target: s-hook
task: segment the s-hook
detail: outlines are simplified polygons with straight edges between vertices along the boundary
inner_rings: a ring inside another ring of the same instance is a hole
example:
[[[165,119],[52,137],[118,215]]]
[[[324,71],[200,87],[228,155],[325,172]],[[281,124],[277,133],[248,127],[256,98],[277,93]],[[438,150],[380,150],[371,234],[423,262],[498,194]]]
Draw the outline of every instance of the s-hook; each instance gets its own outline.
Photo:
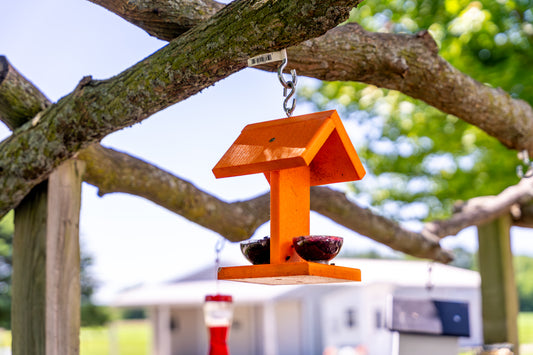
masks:
[[[520,159],[527,168],[526,172],[524,173],[522,164],[518,165],[516,168],[516,173],[519,178],[528,178],[533,177],[533,162],[531,162],[529,158],[528,151],[526,150],[522,150],[524,151],[518,152],[518,159]]]
[[[283,108],[289,118],[294,111],[296,106],[296,100],[297,99],[293,98],[291,107],[288,107],[288,100],[295,95],[296,91],[297,77],[296,70],[292,68],[291,72],[292,80],[286,81],[283,76],[283,71],[287,64],[288,60],[285,56],[282,61],[278,68],[278,77],[283,87],[283,95],[285,99],[283,103]],[[287,90],[290,89],[290,91],[287,96]]]
[[[283,104],[284,111],[290,118],[296,107],[296,101],[294,97],[291,106],[288,107],[289,100],[295,95],[296,91],[297,77],[295,68],[291,70],[292,79],[288,81],[285,80],[283,76],[283,71],[286,66],[288,61],[287,56],[286,49],[281,50],[281,51],[263,54],[250,58],[247,62],[249,67],[266,64],[271,62],[282,61],[278,68],[278,78],[283,87],[283,95],[285,98]],[[287,90],[291,91],[287,94]]]

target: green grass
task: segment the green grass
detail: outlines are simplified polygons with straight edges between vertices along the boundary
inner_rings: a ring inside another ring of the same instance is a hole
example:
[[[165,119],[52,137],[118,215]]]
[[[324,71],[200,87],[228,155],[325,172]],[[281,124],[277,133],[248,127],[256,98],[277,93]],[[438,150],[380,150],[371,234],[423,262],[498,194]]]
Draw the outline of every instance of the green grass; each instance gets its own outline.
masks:
[[[80,332],[80,355],[100,355],[109,354],[110,350],[110,343],[109,339],[110,335],[108,328],[102,327],[94,327],[89,328],[82,328]]]
[[[7,347],[11,346],[11,332],[7,330],[3,330],[3,328],[0,333],[0,347]]]
[[[116,349],[118,355],[145,355],[149,354],[149,345],[151,342],[150,336],[151,334],[148,321],[121,321],[114,326],[91,328],[82,328],[80,334],[80,355],[105,355],[109,354],[112,348]],[[119,343],[112,343],[113,338]]]
[[[519,335],[519,339],[520,343],[527,344],[533,344],[533,312],[521,312],[519,315],[518,321]]]
[[[95,328],[82,328],[80,334],[80,355],[109,355],[112,347],[119,350],[116,352],[121,355],[148,355],[151,342],[151,335],[149,321],[121,321],[116,323],[115,328],[111,326]],[[533,344],[533,312],[527,313],[520,313],[518,321],[520,344]],[[9,346],[11,341],[11,333],[5,330],[0,337],[0,346]],[[111,345],[112,334],[118,340],[118,344]],[[473,352],[465,352],[460,355],[469,355],[474,354]],[[528,352],[521,355],[533,355],[533,353]]]
[[[80,330],[80,355],[109,355],[112,346],[117,349],[116,354],[125,355],[148,355],[151,342],[151,335],[149,321],[118,321],[115,326],[99,327],[85,327]],[[11,346],[11,331],[3,331],[0,335],[0,347]],[[118,344],[111,345],[112,334],[118,340]]]

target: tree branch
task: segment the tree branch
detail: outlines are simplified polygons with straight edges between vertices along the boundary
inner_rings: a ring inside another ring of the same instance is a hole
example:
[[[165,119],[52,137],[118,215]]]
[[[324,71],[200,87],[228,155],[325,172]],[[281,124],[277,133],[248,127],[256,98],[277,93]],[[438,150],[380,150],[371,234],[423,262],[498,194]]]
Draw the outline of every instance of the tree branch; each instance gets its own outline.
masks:
[[[0,56],[0,119],[12,130],[20,126],[35,116],[41,111],[51,105],[50,101],[30,82],[12,67],[5,56]]]
[[[42,112],[39,120],[33,120],[16,131],[12,136],[0,143],[0,217],[16,206],[33,186],[45,179],[50,172],[63,161],[72,157],[76,152],[101,139],[108,134],[138,122],[161,110],[190,96],[245,67],[247,58],[262,53],[282,49],[320,35],[347,18],[350,11],[360,0],[282,0],[274,1],[252,0],[237,0],[203,23],[170,42],[167,46],[113,78],[97,82],[88,77],[84,78],[73,92]]]
[[[363,235],[368,236],[372,239],[394,249],[416,257],[427,258],[446,263],[453,260],[453,256],[449,251],[441,249],[438,238],[429,234],[422,234],[410,231],[403,228],[398,223],[373,213],[369,209],[365,209],[350,201],[344,193],[332,190],[325,187],[313,187],[311,190],[311,209],[331,219],[335,222]]]
[[[211,0],[131,0],[88,0],[103,7],[116,14],[131,23],[143,29],[151,35],[162,40],[169,41],[177,37],[198,24],[208,19],[225,6],[224,4]]]
[[[529,201],[533,199],[533,178],[524,178],[516,185],[508,187],[498,195],[494,196],[483,196],[473,198],[458,206],[458,212],[453,214],[451,218],[446,220],[429,222],[425,224],[422,234],[436,235],[441,238],[450,235],[454,235],[468,226],[484,224],[504,214],[508,213],[515,207],[514,215],[516,220],[524,219],[522,223],[527,219],[531,220],[533,213],[526,208],[519,209],[520,205],[527,206]]]
[[[78,158],[86,161],[85,181],[99,188],[99,195],[112,192],[123,192],[143,197],[219,234],[232,241],[244,240],[250,237],[260,225],[269,220],[269,198],[268,194],[243,202],[226,203],[198,189],[193,185],[158,168],[126,154],[95,144],[79,152]],[[404,230],[396,223],[375,215],[369,210],[362,209],[348,200],[344,194],[325,188],[312,188],[312,209],[357,232],[364,234],[377,241],[411,255],[438,260],[444,262],[451,260],[450,253],[439,248],[437,237],[426,237]],[[28,81],[15,71],[11,80],[13,85],[18,84],[37,93],[35,97],[24,97],[20,102],[20,113],[29,120],[34,113],[35,101],[40,105],[49,105],[48,101],[32,83]],[[4,111],[0,107],[0,117],[8,117],[14,113],[10,110]],[[1,90],[5,82],[0,82],[0,101],[5,91]]]
[[[269,220],[269,195],[264,195],[246,202],[227,203],[197,188],[192,184],[150,164],[126,154],[95,144],[80,152],[77,158],[86,161],[85,181],[99,188],[98,194],[102,196],[107,193],[114,192],[123,192],[143,197],[196,223],[220,234],[230,241],[238,241],[248,239],[258,227]]]
[[[269,220],[269,198],[268,194],[246,201],[226,203],[197,188],[192,184],[154,166],[123,153],[94,144],[80,153],[78,157],[86,162],[85,181],[99,188],[99,195],[112,192],[123,192],[141,196],[219,234],[232,241],[241,241],[249,238],[258,227]],[[395,222],[374,214],[370,210],[361,208],[347,199],[344,194],[324,187],[313,187],[311,193],[311,209],[352,230],[367,236],[396,250],[418,257],[427,258],[446,263],[453,259],[452,253],[441,248],[437,237],[424,235],[406,230]]]
[[[438,55],[438,47],[427,31],[414,35],[370,33],[354,23],[332,29],[325,35],[308,41],[288,49],[289,64],[286,70],[297,69],[298,74],[328,81],[357,81],[395,90],[423,101],[446,113],[454,115],[480,128],[500,141],[507,147],[518,150],[527,149],[533,156],[533,109],[526,101],[511,98],[509,94],[500,89],[491,88],[460,72]],[[154,29],[149,26],[131,21],[160,39],[172,38],[170,22],[180,21],[177,16],[172,18],[165,12],[158,15],[162,22],[166,16],[165,28]],[[122,12],[116,10],[117,2],[124,8],[128,0],[90,0],[122,16]],[[206,12],[213,11],[214,7],[212,3],[199,0],[194,2],[198,9],[202,8]],[[183,22],[189,24],[203,21],[205,17],[193,14]],[[188,9],[192,4],[188,2],[182,8],[173,7],[174,14],[191,13]],[[130,12],[129,17],[144,16],[146,11],[136,9]],[[175,2],[168,0],[157,0],[157,6],[171,6]],[[277,64],[257,67],[269,71],[277,71]],[[174,22],[173,27],[180,23]]]
[[[331,29],[327,34],[288,49],[289,69],[293,66],[300,74],[324,80],[347,81],[359,81],[385,88],[394,89],[414,98],[420,99],[446,113],[454,115],[469,123],[478,127],[497,139],[510,149],[533,151],[533,110],[527,102],[513,98],[503,90],[489,87],[460,72],[438,55],[438,47],[427,31],[414,35],[405,35],[367,32],[355,23]]]

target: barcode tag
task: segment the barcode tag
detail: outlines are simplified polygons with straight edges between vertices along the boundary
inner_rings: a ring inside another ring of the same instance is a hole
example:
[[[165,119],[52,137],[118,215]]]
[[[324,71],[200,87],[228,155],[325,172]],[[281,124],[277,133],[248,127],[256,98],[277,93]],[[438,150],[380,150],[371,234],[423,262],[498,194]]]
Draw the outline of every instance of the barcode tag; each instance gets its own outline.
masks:
[[[264,64],[277,61],[282,61],[282,60],[287,58],[286,50],[284,48],[283,50],[276,52],[268,53],[256,56],[252,58],[248,59],[248,66],[251,67],[258,65]]]

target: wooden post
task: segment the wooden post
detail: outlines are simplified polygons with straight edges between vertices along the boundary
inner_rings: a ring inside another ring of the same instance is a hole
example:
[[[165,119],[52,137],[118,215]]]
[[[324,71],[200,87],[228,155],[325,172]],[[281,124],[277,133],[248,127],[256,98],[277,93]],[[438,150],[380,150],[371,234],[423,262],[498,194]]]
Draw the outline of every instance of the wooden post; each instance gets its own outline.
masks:
[[[79,239],[79,220],[83,163],[72,160],[66,162],[55,170],[48,179],[35,187],[15,210],[15,231],[13,244],[12,303],[12,346],[14,355],[79,355],[80,301],[80,262]]]
[[[271,196],[271,218],[270,263],[273,264],[302,261],[292,246],[292,238],[305,235],[309,235],[310,223],[310,171],[308,166],[270,172]]]
[[[509,343],[514,345],[514,354],[519,354],[517,318],[518,318],[518,299],[516,285],[514,277],[513,259],[511,249],[510,236],[511,218],[506,215],[478,227],[479,257],[479,266],[481,278],[482,309],[483,321],[484,344]]]

